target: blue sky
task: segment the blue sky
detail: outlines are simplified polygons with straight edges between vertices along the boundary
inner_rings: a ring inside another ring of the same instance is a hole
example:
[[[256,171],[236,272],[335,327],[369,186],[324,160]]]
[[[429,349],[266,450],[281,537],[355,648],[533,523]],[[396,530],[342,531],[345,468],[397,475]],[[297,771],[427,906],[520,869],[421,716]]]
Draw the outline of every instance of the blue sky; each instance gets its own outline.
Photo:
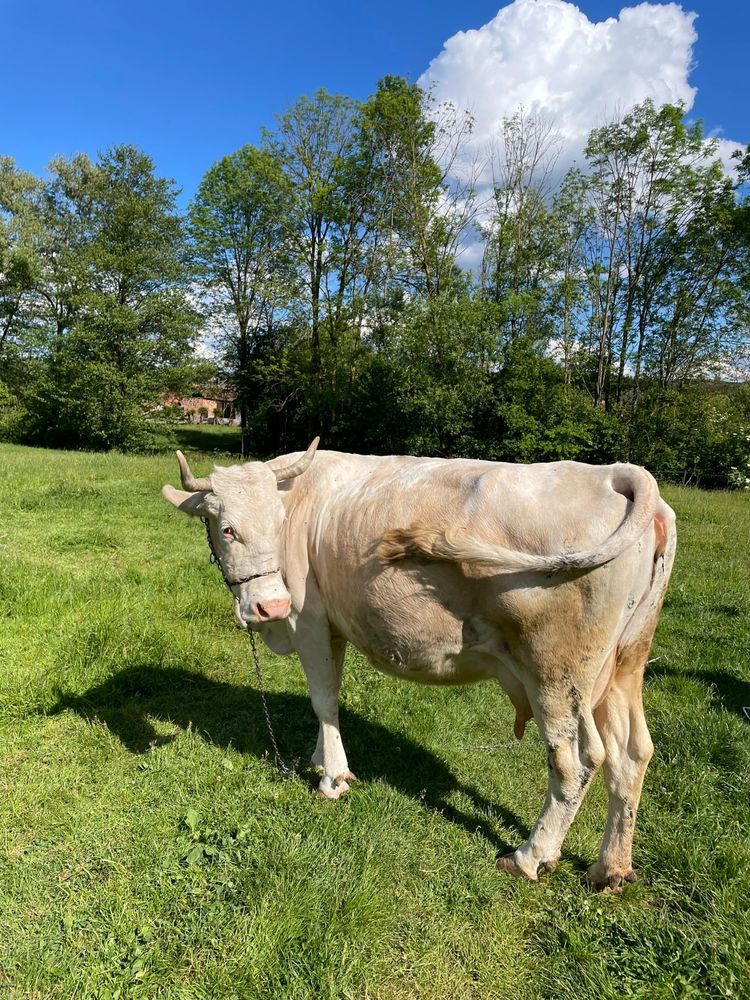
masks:
[[[218,157],[259,138],[260,129],[299,96],[320,87],[362,98],[372,92],[380,76],[393,72],[417,80],[455,32],[482,26],[496,15],[501,3],[469,0],[460,5],[439,0],[383,0],[375,5],[346,2],[262,4],[223,0],[208,3],[191,0],[132,0],[127,5],[85,0],[0,0],[0,30],[3,42],[0,63],[0,154],[13,156],[21,167],[39,174],[52,155],[84,151],[92,154],[114,143],[130,141],[153,156],[161,173],[174,177],[189,198],[206,168]],[[695,0],[682,6],[699,14],[689,83],[698,90],[691,117],[704,117],[707,127],[743,144],[750,141],[747,88],[747,42],[750,35],[750,4],[720,0]],[[593,22],[617,16],[623,4],[599,0],[584,0],[576,6]],[[613,86],[629,75],[625,60],[612,65]],[[660,56],[656,37],[656,73]],[[662,39],[666,55],[671,41]]]

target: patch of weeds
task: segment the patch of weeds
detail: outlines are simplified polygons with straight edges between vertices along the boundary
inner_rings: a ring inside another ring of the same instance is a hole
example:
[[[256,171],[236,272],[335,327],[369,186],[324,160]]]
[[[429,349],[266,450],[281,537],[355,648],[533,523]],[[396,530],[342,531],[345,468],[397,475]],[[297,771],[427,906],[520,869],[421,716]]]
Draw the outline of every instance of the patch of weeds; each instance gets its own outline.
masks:
[[[250,839],[250,832],[248,828],[236,827],[224,832],[216,828],[203,826],[198,811],[191,807],[186,812],[182,821],[183,828],[189,833],[189,844],[180,857],[186,865],[201,865],[227,863],[236,863]]]

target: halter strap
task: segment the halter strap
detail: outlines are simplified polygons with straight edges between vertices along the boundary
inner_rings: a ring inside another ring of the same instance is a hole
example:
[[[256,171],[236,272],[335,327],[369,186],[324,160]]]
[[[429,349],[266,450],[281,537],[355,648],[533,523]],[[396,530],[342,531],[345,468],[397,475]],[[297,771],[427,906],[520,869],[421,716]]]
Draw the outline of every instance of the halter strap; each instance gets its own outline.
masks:
[[[210,524],[207,517],[202,517],[201,520],[205,527],[208,544],[210,552],[210,562],[217,565],[221,573],[223,579],[227,587],[231,590],[232,587],[241,585],[252,580],[277,573],[280,573],[280,567],[259,573],[249,575],[245,577],[232,581],[227,578],[219,556],[214,547],[210,531]],[[233,595],[235,602],[240,599]]]
[[[225,581],[229,587],[239,586],[252,580],[280,572],[280,568],[276,568],[263,572],[254,574],[235,580],[230,580],[225,577]],[[220,569],[222,568],[220,562],[219,564]]]

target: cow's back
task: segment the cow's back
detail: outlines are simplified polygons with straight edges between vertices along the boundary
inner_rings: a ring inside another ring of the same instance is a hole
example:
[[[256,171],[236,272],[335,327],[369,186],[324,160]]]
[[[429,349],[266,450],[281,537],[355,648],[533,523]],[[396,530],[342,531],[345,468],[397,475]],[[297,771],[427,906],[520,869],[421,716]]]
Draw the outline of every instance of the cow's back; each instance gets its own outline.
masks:
[[[539,643],[557,644],[561,627],[580,645],[577,626],[586,618],[597,619],[597,630],[606,633],[623,625],[621,607],[641,584],[637,552],[620,558],[618,567],[551,581],[532,573],[501,574],[463,564],[409,560],[397,567],[384,567],[375,550],[385,530],[422,523],[442,531],[468,535],[509,548],[544,554],[578,550],[599,544],[615,530],[627,512],[627,500],[613,489],[609,469],[568,462],[525,466],[480,461],[358,456],[323,451],[300,483],[301,490],[291,511],[295,546],[304,543],[331,625],[382,669],[407,678],[435,683],[459,683],[496,674],[498,661],[515,662],[528,656],[528,628],[537,628]],[[613,589],[623,593],[623,600],[613,600]]]

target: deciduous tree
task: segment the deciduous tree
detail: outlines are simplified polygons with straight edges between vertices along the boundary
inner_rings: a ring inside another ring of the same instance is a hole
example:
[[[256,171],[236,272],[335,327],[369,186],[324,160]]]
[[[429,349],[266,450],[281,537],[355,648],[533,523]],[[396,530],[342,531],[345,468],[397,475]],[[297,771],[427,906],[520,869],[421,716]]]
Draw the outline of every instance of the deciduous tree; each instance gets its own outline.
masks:
[[[242,432],[242,453],[246,455],[248,418],[255,379],[251,362],[261,346],[273,336],[275,314],[283,312],[290,299],[290,272],[289,229],[287,211],[292,191],[277,159],[268,150],[246,145],[212,166],[203,178],[189,211],[192,257],[195,274],[204,290],[204,311],[217,334],[222,353],[224,373],[237,392]]]

